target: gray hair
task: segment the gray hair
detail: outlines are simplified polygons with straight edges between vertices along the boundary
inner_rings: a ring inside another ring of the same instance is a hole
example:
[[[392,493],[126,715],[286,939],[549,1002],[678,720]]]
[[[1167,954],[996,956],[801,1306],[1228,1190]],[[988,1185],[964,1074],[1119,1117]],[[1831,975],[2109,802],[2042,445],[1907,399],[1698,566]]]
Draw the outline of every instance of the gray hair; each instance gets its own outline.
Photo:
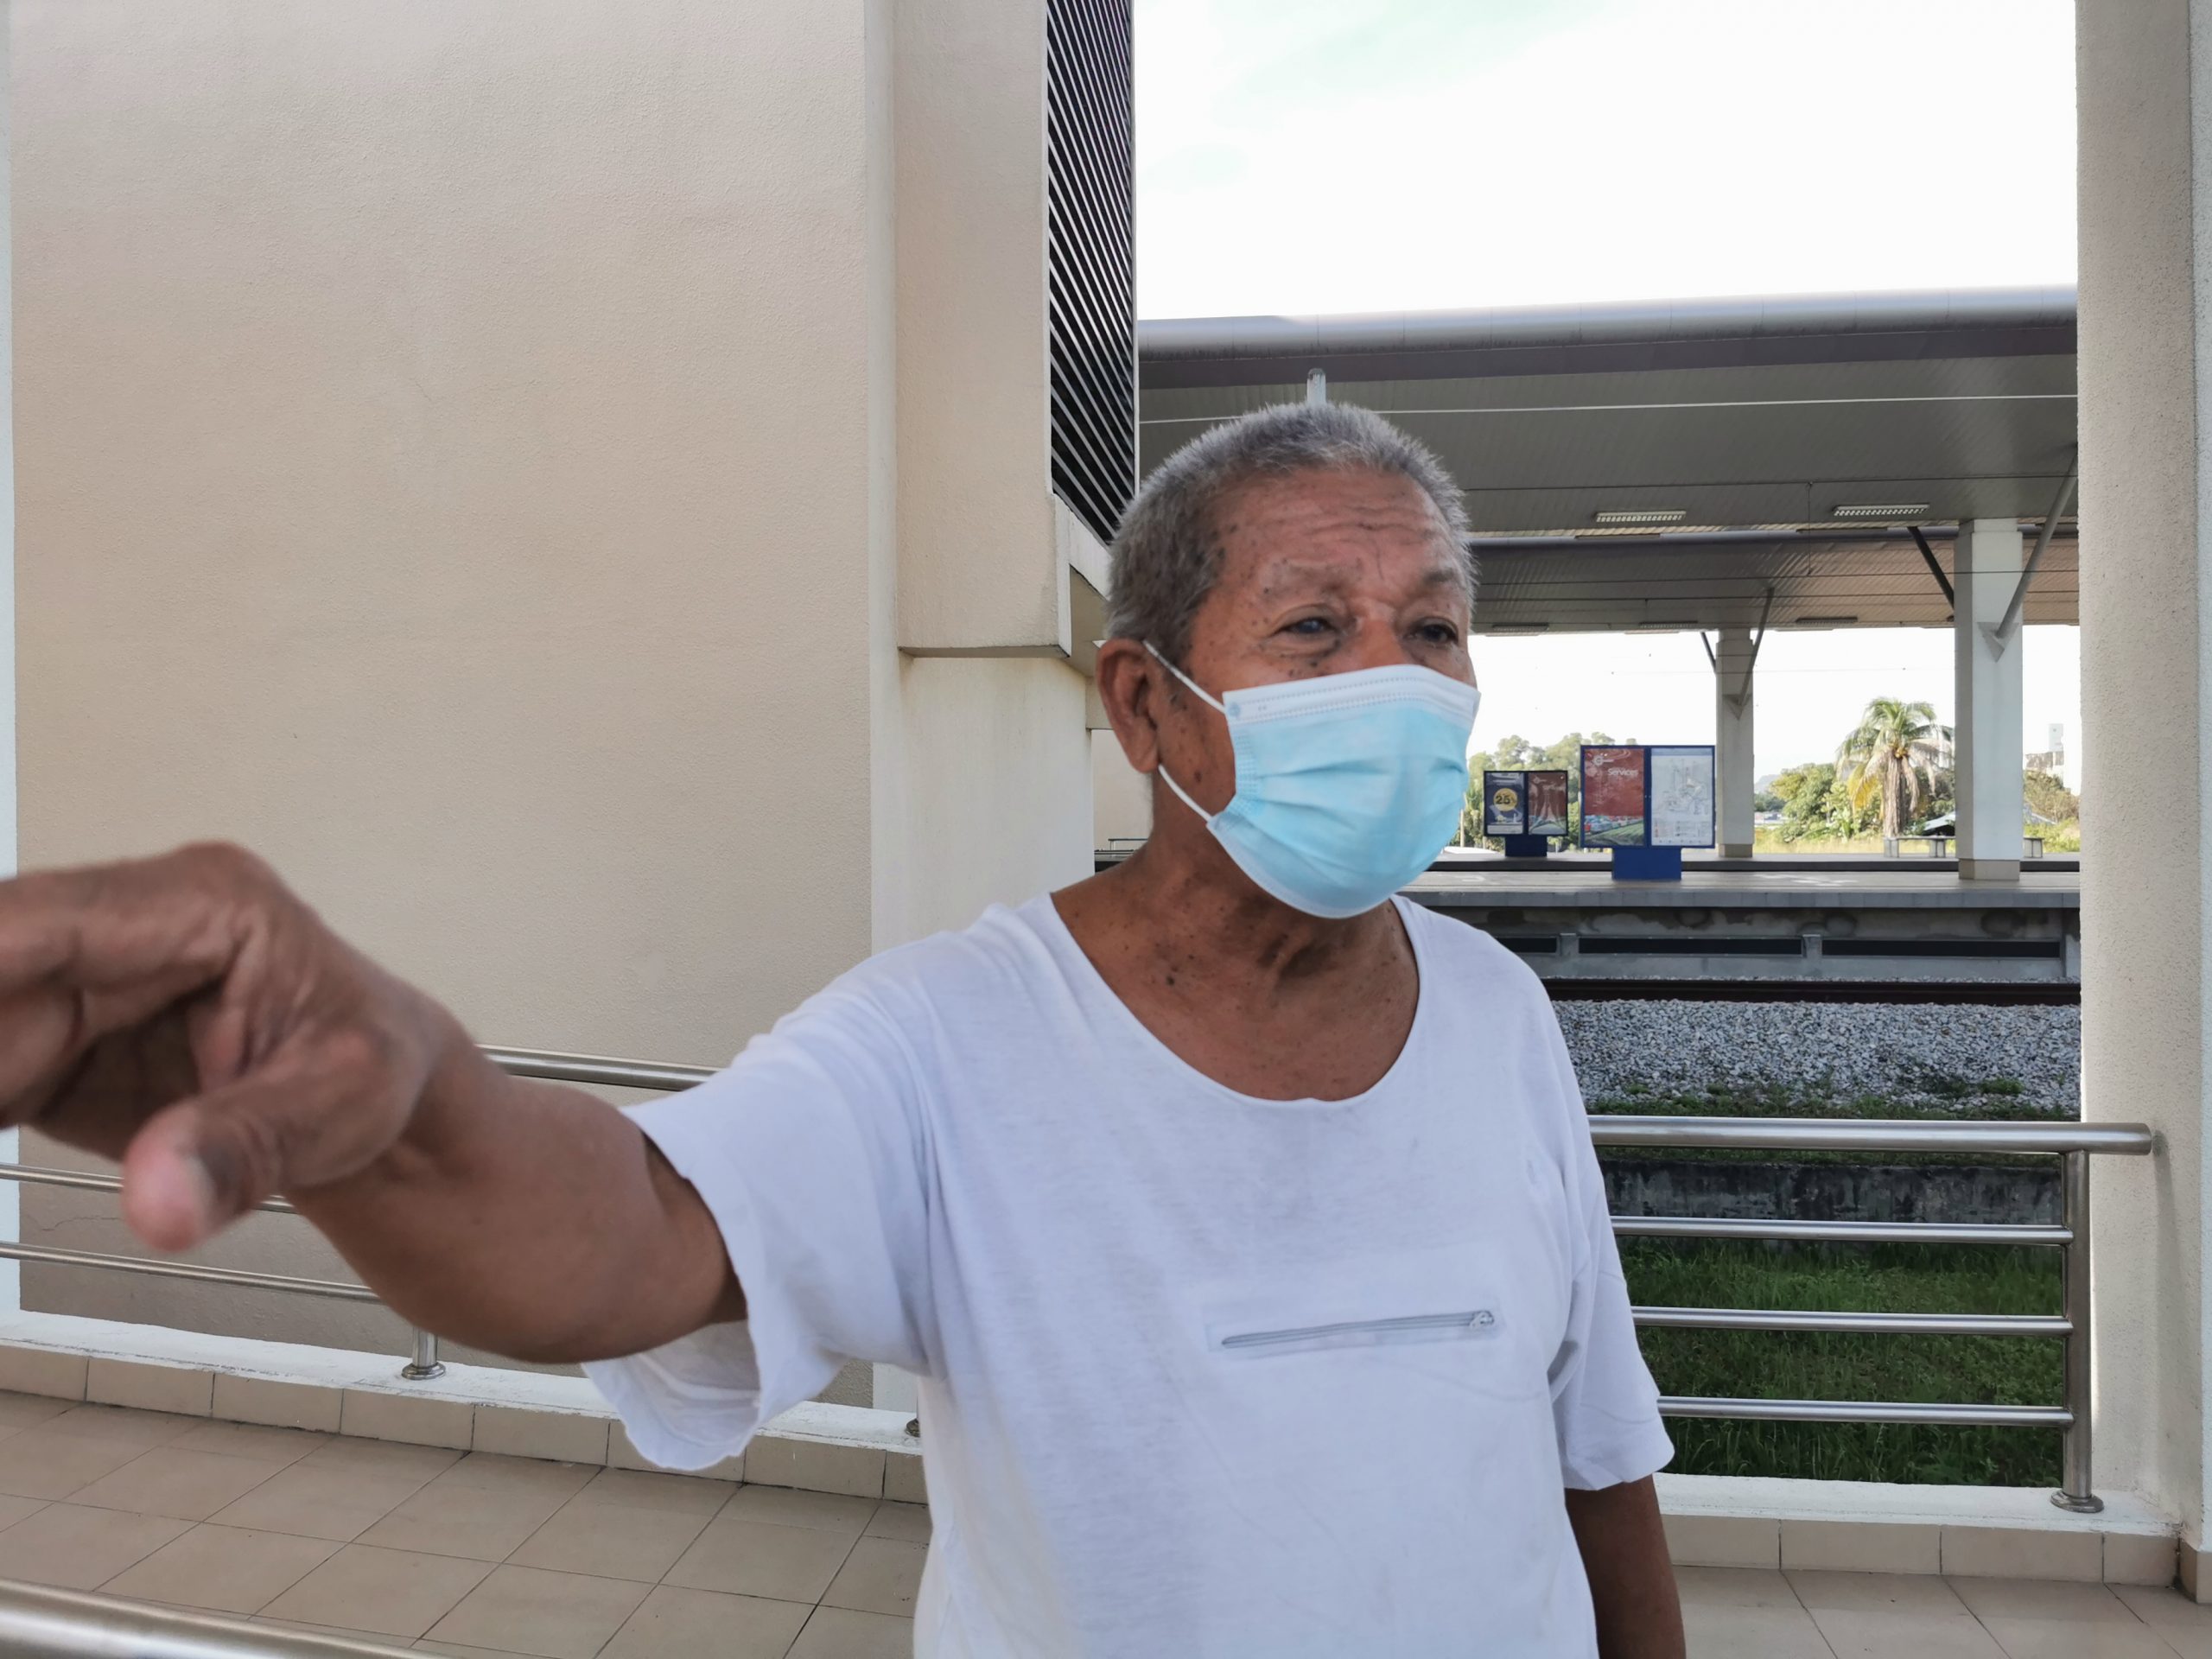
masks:
[[[1111,551],[1107,626],[1109,635],[1148,641],[1173,662],[1184,659],[1195,614],[1219,577],[1220,544],[1214,515],[1225,495],[1254,479],[1314,470],[1366,469],[1404,477],[1418,486],[1433,504],[1453,544],[1464,550],[1467,524],[1460,491],[1437,457],[1427,447],[1370,410],[1339,403],[1267,407],[1211,429],[1173,454],[1146,480],[1121,523]],[[1471,554],[1464,563],[1469,613],[1475,595],[1475,566]]]

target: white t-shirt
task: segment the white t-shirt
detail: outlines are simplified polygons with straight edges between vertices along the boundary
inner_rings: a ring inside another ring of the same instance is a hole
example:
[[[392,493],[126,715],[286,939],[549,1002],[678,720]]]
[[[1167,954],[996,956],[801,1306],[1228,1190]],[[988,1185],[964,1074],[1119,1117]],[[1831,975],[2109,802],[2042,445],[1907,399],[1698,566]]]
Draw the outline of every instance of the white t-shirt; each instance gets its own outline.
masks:
[[[934,1532],[917,1612],[917,1651],[933,1659],[1048,1659],[1056,1656],[1594,1656],[1592,1604],[1561,1492],[1642,1478],[1672,1455],[1635,1334],[1580,1094],[1548,1001],[1535,976],[1483,932],[1401,902],[1421,976],[1417,1010],[1403,1052],[1375,1088],[1341,1102],[1243,1096],[1179,1060],[1111,993],[1044,897],[864,963],[782,1020],[712,1081],[632,1114],[711,1208],[747,1297],[749,1319],[590,1370],[648,1459],[696,1468],[737,1451],[766,1419],[817,1394],[848,1358],[893,1363],[918,1373]]]

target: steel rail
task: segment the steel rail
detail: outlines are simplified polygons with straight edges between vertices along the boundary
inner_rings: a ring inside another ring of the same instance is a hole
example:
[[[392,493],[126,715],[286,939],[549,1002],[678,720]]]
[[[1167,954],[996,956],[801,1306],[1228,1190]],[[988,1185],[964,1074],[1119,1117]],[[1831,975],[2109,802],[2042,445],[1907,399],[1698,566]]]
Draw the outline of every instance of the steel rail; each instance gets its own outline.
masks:
[[[1592,1115],[1589,1122],[1597,1146],[1876,1152],[1967,1152],[2058,1155],[2075,1152],[2147,1155],[2156,1144],[2151,1131],[2140,1124],[2062,1122],[1963,1122],[1935,1120],[1813,1119]]]
[[[2068,1336],[2075,1327],[2067,1317],[1913,1313],[1876,1313],[1802,1310],[1736,1309],[1637,1306],[1631,1310],[1637,1325],[1648,1328],[1732,1330],[1908,1335],[1939,1335],[2045,1338]]]
[[[1874,1402],[1848,1402],[1670,1395],[1659,1398],[1662,1415],[1752,1421],[1834,1423],[1878,1423],[2068,1429],[2075,1425],[2075,1414],[2065,1407]]]
[[[1615,1217],[1612,1228],[1617,1236],[1687,1239],[1740,1239],[1864,1243],[1899,1243],[1922,1245],[2064,1245],[2073,1241],[2073,1231],[2063,1225],[1994,1224],[1875,1223],[1802,1221],[1762,1218],[1729,1219],[1663,1217]]]
[[[113,1598],[0,1580],[0,1659],[416,1659],[402,1647],[209,1614],[174,1610]]]
[[[0,1259],[62,1266],[86,1267],[156,1276],[309,1294],[341,1300],[378,1303],[382,1300],[371,1289],[359,1284],[213,1267],[192,1262],[104,1254],[0,1242]]]

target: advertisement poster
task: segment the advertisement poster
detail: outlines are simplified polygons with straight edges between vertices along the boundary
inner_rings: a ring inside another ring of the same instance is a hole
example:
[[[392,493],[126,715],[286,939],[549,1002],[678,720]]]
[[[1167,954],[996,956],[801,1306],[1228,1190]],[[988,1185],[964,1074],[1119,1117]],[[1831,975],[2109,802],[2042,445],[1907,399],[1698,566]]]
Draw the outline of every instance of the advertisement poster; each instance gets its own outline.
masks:
[[[1525,795],[1526,774],[1519,771],[1485,771],[1484,774],[1484,830],[1485,836],[1497,837],[1525,835]]]
[[[1714,749],[1708,746],[1654,747],[1649,750],[1650,805],[1649,845],[1664,847],[1704,848],[1713,844],[1715,820]]]
[[[1582,782],[1581,842],[1586,847],[1643,846],[1647,844],[1645,816],[1645,749],[1636,746],[1586,746],[1581,749]]]
[[[1563,770],[1533,771],[1527,774],[1525,804],[1528,834],[1546,836],[1565,836],[1568,832],[1568,774]]]

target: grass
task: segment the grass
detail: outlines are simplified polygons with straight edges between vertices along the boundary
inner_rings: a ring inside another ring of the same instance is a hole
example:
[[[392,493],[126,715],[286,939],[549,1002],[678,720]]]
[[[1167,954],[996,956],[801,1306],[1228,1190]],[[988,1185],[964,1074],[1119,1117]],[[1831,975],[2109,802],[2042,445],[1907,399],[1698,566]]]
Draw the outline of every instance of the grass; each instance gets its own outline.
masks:
[[[2058,1313],[2061,1257],[2056,1250],[2018,1248],[1807,1245],[1740,1242],[1622,1239],[1622,1260],[1633,1300],[1641,1305],[1878,1312]],[[1639,1333],[1643,1352],[1662,1393],[1756,1397],[2047,1404],[2062,1400],[2062,1342],[2046,1338],[1912,1337],[1647,1329]],[[1940,1484],[2051,1485],[2060,1478],[2060,1437],[2056,1431],[1894,1425],[1764,1423],[1719,1419],[1670,1419],[1677,1472]],[[2048,1116],[2027,1104],[2017,1078],[1927,1079],[1923,1087],[1940,1105],[1873,1096],[1838,1098],[1816,1090],[1716,1085],[1704,1090],[1629,1093],[1591,1103],[1599,1115],[2015,1119]],[[1645,1156],[1757,1162],[1864,1161],[1864,1154],[1730,1149],[1681,1153],[1615,1147],[1604,1153],[1607,1161]],[[2012,1162],[1991,1155],[1887,1154],[1885,1164]]]
[[[1891,1312],[2057,1313],[2061,1289],[2057,1253],[2028,1249],[1814,1246],[1623,1239],[1621,1253],[1632,1298],[1637,1304]],[[2062,1399],[2061,1344],[2056,1339],[1649,1330],[1640,1332],[1643,1353],[1663,1394],[2044,1404]],[[2052,1485],[2060,1477],[2060,1440],[2056,1431],[1891,1425],[1766,1423],[1713,1419],[1671,1419],[1677,1472],[1946,1484]]]
[[[1794,839],[1784,838],[1780,824],[1761,824],[1754,827],[1754,851],[1759,855],[1821,856],[1882,856],[1885,852],[1885,841],[1878,833],[1849,836],[1806,836]],[[2026,824],[2023,833],[2041,837],[2046,855],[2078,855],[2082,849],[2079,822],[2069,820],[2056,824]]]

